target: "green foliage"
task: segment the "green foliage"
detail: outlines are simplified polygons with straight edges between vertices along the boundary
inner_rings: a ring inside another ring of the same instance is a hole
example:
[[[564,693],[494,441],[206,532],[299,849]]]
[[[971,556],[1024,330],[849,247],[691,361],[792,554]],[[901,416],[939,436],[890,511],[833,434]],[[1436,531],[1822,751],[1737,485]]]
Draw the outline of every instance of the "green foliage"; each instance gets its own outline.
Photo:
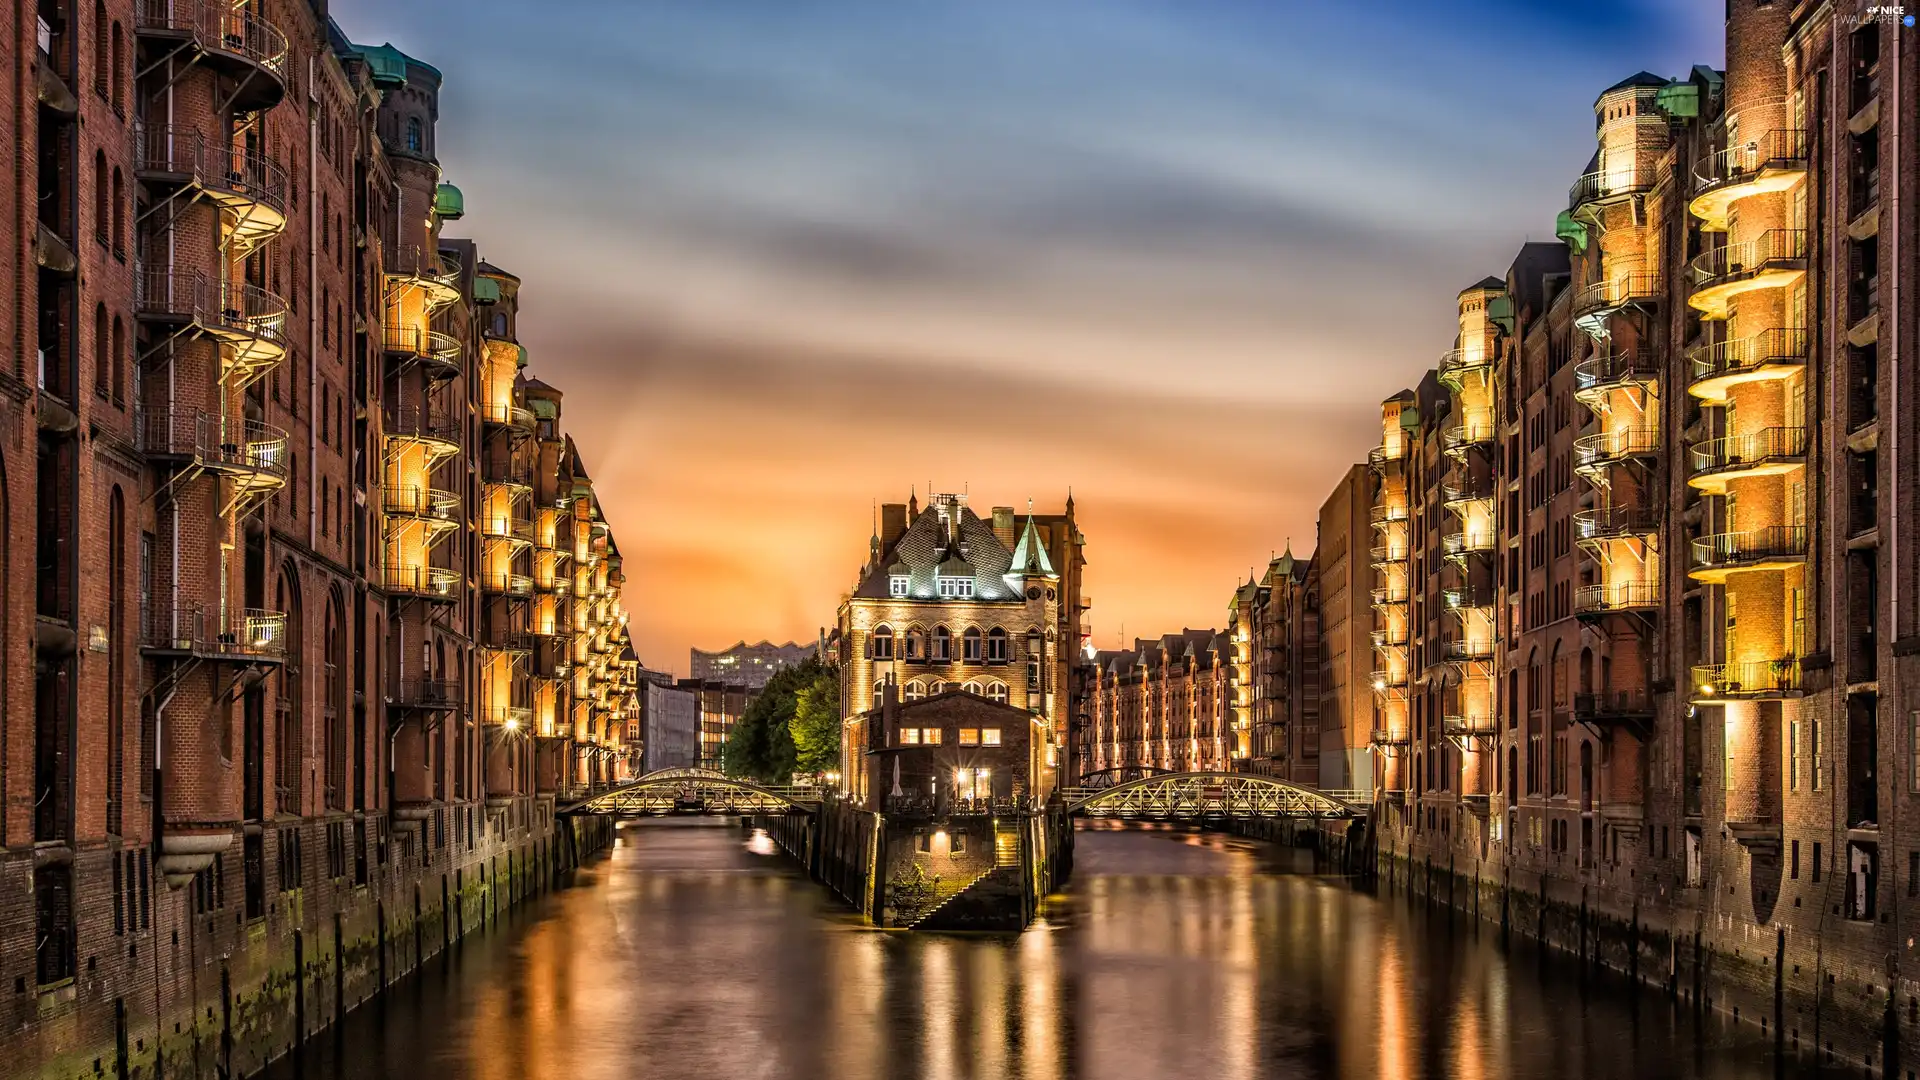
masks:
[[[778,670],[769,680],[765,688],[751,701],[741,719],[733,726],[723,751],[723,770],[729,775],[771,784],[789,784],[796,769],[797,754],[793,728],[801,692],[824,677],[838,684],[835,669],[812,658],[803,663]],[[837,728],[838,693],[836,688],[831,699]]]
[[[840,761],[840,688],[837,668],[822,664],[814,677],[801,688],[797,696],[795,713],[789,724],[791,741],[796,749],[796,771],[817,776],[838,769]]]

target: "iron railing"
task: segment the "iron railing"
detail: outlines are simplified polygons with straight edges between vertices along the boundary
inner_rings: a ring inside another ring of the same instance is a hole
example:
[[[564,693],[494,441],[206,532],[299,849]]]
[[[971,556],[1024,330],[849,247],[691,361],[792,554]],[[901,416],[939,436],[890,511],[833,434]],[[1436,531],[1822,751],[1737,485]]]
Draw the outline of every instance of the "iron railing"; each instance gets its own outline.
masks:
[[[288,49],[286,37],[277,27],[258,15],[249,7],[240,7],[224,0],[137,0],[134,19],[136,32],[189,37],[201,50],[233,55],[260,67],[278,78],[284,76]]]
[[[1659,429],[1651,426],[1637,426],[1603,431],[1577,438],[1574,444],[1576,468],[1592,467],[1607,463],[1657,454],[1660,448]]]
[[[459,575],[453,570],[428,565],[389,563],[383,567],[383,579],[388,591],[413,595],[453,599],[457,597],[460,581]]]
[[[1658,530],[1661,516],[1649,507],[1605,506],[1575,512],[1573,519],[1576,541],[1608,539],[1651,534]]]
[[[1655,357],[1635,351],[1618,351],[1594,355],[1578,362],[1573,370],[1576,391],[1594,390],[1629,384],[1654,383],[1659,379],[1659,365]]]
[[[383,331],[384,347],[387,353],[430,360],[443,366],[456,367],[461,363],[463,347],[459,339],[449,334],[413,326],[386,326]]]
[[[1693,167],[1696,195],[1751,180],[1768,171],[1784,169],[1805,168],[1809,157],[1810,141],[1806,129],[1775,129],[1754,140],[1742,142],[1702,158]]]
[[[1649,191],[1654,187],[1659,174],[1654,168],[1640,169],[1631,164],[1593,171],[1582,175],[1571,185],[1568,197],[1569,209],[1577,209],[1587,204]]]
[[[170,125],[136,124],[132,134],[134,171],[152,177],[180,177],[183,181],[263,204],[285,217],[288,186],[285,168],[262,152],[211,143],[198,130]]]
[[[1747,434],[1723,437],[1696,444],[1690,451],[1695,474],[1715,473],[1804,458],[1807,452],[1808,429],[1797,426],[1775,426]]]
[[[532,579],[529,575],[507,572],[485,574],[482,578],[482,589],[488,593],[515,596],[531,595],[533,584]]]
[[[1586,585],[1576,589],[1574,596],[1575,613],[1593,613],[1649,609],[1657,607],[1660,591],[1658,581],[1629,581]]]
[[[1654,708],[1651,696],[1644,687],[1593,692],[1578,692],[1573,697],[1573,712],[1576,719],[1584,721],[1603,721],[1607,720],[1652,717]]]
[[[1733,698],[1782,694],[1803,689],[1801,665],[1797,656],[1767,660],[1694,666],[1692,673],[1695,693],[1701,698]]]
[[[458,709],[464,704],[463,686],[458,680],[436,679],[404,679],[396,682],[389,696],[390,702],[395,706],[418,709]]]
[[[288,308],[284,298],[249,283],[213,283],[200,273],[140,266],[135,273],[135,313],[155,318],[185,320],[216,333],[239,334],[283,344]]]
[[[1807,257],[1808,233],[1806,229],[1771,229],[1750,240],[1722,246],[1699,254],[1689,264],[1694,287],[1698,290],[1745,279],[1770,267],[1783,263],[1804,261]]]
[[[387,437],[428,440],[457,446],[460,442],[460,430],[457,418],[449,412],[417,406],[401,406],[386,419],[384,427]]]
[[[482,406],[481,413],[483,421],[489,424],[508,427],[515,430],[532,431],[537,420],[531,410],[511,403],[487,403]]]
[[[149,649],[167,652],[182,652],[208,658],[279,660],[284,656],[287,617],[284,613],[265,609],[231,608],[224,611],[200,605],[189,604],[174,608],[157,603],[149,608],[143,641]]]
[[[221,416],[201,410],[148,407],[141,409],[137,421],[142,451],[148,455],[190,459],[194,463],[220,472],[253,472],[268,480],[284,483],[288,475],[288,435],[283,429],[258,421]]]
[[[1772,366],[1804,366],[1810,355],[1809,336],[1805,328],[1770,328],[1749,336],[1695,348],[1689,353],[1694,383],[1724,376],[1741,374]]]
[[[1694,568],[1699,569],[1725,568],[1760,562],[1804,559],[1808,549],[1808,531],[1805,526],[1777,525],[1744,531],[1705,535],[1693,541],[1691,546]]]
[[[1637,303],[1652,303],[1659,299],[1659,276],[1652,273],[1630,273],[1590,283],[1575,295],[1572,308],[1575,319]]]

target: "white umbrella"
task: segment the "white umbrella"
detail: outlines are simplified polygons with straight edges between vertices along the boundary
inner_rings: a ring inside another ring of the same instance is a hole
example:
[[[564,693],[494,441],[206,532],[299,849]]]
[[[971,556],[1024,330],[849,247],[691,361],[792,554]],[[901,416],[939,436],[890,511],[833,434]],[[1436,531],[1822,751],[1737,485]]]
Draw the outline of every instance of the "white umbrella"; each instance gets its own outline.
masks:
[[[891,795],[896,798],[905,796],[901,784],[900,759],[896,756],[893,763],[893,782]]]

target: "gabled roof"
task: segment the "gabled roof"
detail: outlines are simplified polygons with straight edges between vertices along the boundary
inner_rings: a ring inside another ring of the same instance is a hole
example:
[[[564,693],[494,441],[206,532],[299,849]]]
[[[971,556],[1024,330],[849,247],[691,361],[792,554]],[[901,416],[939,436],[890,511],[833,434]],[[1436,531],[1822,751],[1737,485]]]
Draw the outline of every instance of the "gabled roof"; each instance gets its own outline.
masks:
[[[1667,85],[1670,80],[1664,77],[1643,70],[1625,78],[1606,89],[1602,94],[1634,88],[1655,88]]]
[[[1023,597],[1017,579],[1009,580],[1014,556],[994,533],[991,525],[958,500],[946,504],[932,503],[922,509],[888,551],[869,563],[852,596],[859,598],[889,598],[891,576],[907,576],[909,599],[939,599],[937,577],[942,574],[973,577],[975,601],[1015,601]],[[957,536],[951,534],[942,510],[954,516]]]

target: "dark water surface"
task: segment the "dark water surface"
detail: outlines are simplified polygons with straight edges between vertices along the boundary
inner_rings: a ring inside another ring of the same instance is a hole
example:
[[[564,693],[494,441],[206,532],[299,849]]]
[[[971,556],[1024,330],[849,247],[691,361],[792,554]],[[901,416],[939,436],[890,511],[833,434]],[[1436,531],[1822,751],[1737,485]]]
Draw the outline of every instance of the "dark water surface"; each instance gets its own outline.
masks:
[[[574,887],[534,901],[356,1013],[271,1073],[275,1080],[461,1080],[645,1078],[649,1080],[906,1080],[1203,1077],[1456,1078],[1539,1080],[1774,1077],[1775,1065],[1757,1034],[1677,1014],[1662,997],[1582,981],[1569,965],[1393,898],[1354,893],[1343,880],[1314,876],[1299,853],[1211,834],[1101,829],[1079,833],[1074,880],[1028,934],[1002,937],[926,937],[867,929],[765,841],[716,821],[629,823],[611,856],[578,873]]]

